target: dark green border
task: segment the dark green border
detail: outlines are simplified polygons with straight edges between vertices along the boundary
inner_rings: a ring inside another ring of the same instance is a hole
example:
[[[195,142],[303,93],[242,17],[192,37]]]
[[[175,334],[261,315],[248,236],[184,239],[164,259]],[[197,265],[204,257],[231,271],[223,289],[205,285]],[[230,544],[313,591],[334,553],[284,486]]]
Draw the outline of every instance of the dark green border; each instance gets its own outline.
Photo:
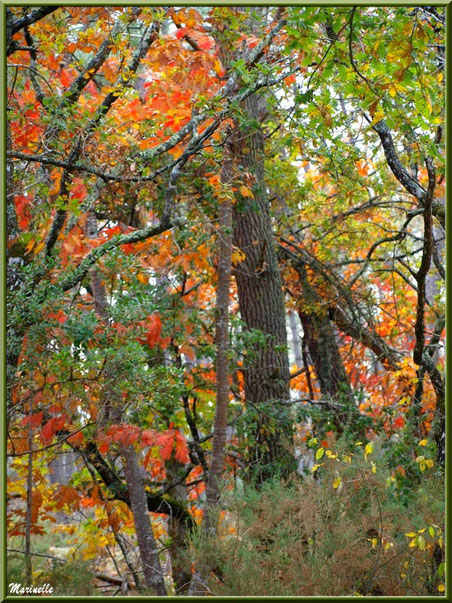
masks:
[[[24,600],[29,601],[44,601],[43,597],[22,597],[6,596],[6,486],[6,418],[4,401],[6,397],[6,335],[5,331],[6,319],[6,261],[5,257],[6,229],[6,127],[5,95],[6,89],[6,57],[4,43],[0,51],[2,71],[0,108],[2,116],[1,141],[3,168],[0,180],[0,194],[3,201],[3,209],[0,213],[0,230],[2,234],[0,252],[2,259],[0,263],[0,300],[2,335],[1,339],[0,386],[1,398],[0,413],[1,437],[2,441],[0,463],[0,525],[1,529],[0,552],[0,601]],[[446,201],[446,300],[449,301],[449,282],[452,248],[452,243],[448,235],[451,231],[452,221],[451,213],[448,209],[450,198],[450,189],[449,180],[451,173],[448,150],[451,142],[451,122],[448,102],[452,102],[451,83],[452,46],[450,42],[452,23],[451,0],[443,2],[437,0],[420,2],[403,0],[388,1],[378,0],[371,2],[364,0],[347,1],[325,0],[318,2],[296,1],[262,1],[258,2],[251,0],[212,0],[208,2],[197,0],[189,2],[182,0],[173,0],[167,5],[178,6],[285,6],[289,5],[310,6],[446,6]],[[0,31],[5,40],[5,14],[7,6],[40,6],[47,5],[70,6],[93,6],[97,5],[116,6],[163,6],[165,2],[139,1],[135,2],[114,0],[81,0],[77,2],[41,2],[37,0],[29,0],[29,2],[0,0]],[[449,404],[450,378],[447,368],[447,359],[451,357],[452,346],[451,339],[446,337],[446,525],[446,567],[452,565],[448,563],[450,551],[450,517],[447,512],[449,499],[447,495],[450,482],[450,466],[449,459],[451,420],[448,410]],[[273,601],[301,600],[306,601],[359,600],[361,597],[265,597]],[[124,600],[137,603],[147,599],[155,599],[159,597],[106,597],[89,597],[89,600],[109,601]],[[451,601],[449,582],[446,575],[446,589],[444,597],[415,597],[416,601],[426,600]],[[210,597],[216,600],[243,600],[260,601],[262,597]],[[382,601],[407,600],[411,597],[365,597],[365,600]],[[50,597],[50,601],[80,601],[87,597]],[[172,600],[207,601],[203,597],[167,597]],[[446,331],[451,323],[450,303],[446,303]]]

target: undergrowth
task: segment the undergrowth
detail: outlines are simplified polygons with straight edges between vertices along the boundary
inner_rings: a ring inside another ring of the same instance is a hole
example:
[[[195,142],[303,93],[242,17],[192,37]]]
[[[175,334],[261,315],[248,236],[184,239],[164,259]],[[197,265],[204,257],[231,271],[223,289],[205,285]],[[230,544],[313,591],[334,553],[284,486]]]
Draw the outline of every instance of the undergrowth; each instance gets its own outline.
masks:
[[[201,575],[210,594],[218,596],[421,596],[442,595],[444,591],[444,487],[440,476],[431,471],[421,476],[409,497],[402,493],[405,489],[399,487],[398,480],[381,459],[375,462],[370,459],[376,457],[373,446],[358,445],[354,451],[316,451],[317,465],[309,477],[296,476],[284,483],[276,481],[267,483],[258,489],[247,485],[243,493],[228,500],[226,535],[214,538],[198,533],[193,537],[191,551],[197,573]]]

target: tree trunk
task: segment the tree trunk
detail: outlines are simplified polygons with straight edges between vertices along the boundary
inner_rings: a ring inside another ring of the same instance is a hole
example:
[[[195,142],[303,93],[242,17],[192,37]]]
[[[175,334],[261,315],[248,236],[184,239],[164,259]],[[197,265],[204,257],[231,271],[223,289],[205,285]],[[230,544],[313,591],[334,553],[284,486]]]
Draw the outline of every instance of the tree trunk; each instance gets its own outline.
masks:
[[[33,444],[33,432],[30,422],[28,428],[28,443],[29,449],[28,460],[27,483],[26,509],[25,528],[25,540],[24,544],[25,558],[25,579],[28,586],[32,586],[32,567],[31,544],[31,535],[33,506],[33,454],[32,450]],[[30,409],[29,416],[31,417],[32,413],[30,401]]]
[[[304,337],[323,397],[335,398],[342,393],[347,395],[351,391],[347,376],[338,347],[334,330],[326,308],[321,306],[321,300],[312,286],[309,282],[305,264],[299,262],[296,267],[300,278],[303,294],[303,299],[299,306],[299,314],[303,329]]]
[[[146,495],[135,450],[132,445],[121,447],[121,453],[124,463],[124,473],[128,488],[138,545],[146,586],[151,587],[158,596],[167,596],[167,593],[159,558],[159,554],[149,518]]]
[[[244,102],[244,121],[255,120],[253,126],[238,124],[240,144],[237,149],[237,162],[243,174],[249,174],[254,198],[240,197],[234,208],[234,244],[245,254],[245,258],[235,269],[241,317],[245,321],[247,331],[258,330],[264,334],[265,342],[252,345],[247,351],[247,360],[244,366],[244,385],[249,419],[248,434],[250,443],[248,448],[249,462],[255,466],[257,481],[262,481],[278,472],[286,476],[296,468],[291,448],[293,431],[288,402],[290,398],[289,381],[289,369],[284,300],[272,229],[267,191],[264,179],[264,138],[262,130],[256,123],[261,112],[262,100],[255,93]]]
[[[216,350],[216,403],[211,463],[207,481],[206,506],[203,527],[208,532],[216,533],[217,524],[216,509],[220,497],[219,484],[223,471],[230,386],[229,381],[229,310],[232,258],[232,204],[230,196],[231,192],[227,189],[219,204],[219,233],[217,289],[216,296],[216,332],[215,336]],[[224,147],[224,153],[221,180],[223,186],[228,187],[233,177],[233,169],[230,144],[226,143]]]

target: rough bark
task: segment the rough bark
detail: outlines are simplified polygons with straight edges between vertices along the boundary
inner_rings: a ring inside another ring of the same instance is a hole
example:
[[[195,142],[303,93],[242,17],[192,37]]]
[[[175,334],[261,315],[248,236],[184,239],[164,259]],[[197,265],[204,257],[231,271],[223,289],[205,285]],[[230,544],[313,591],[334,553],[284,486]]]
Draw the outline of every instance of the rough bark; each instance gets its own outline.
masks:
[[[333,399],[341,395],[351,394],[351,390],[346,372],[344,367],[331,321],[326,308],[322,306],[321,301],[314,288],[309,281],[305,264],[300,262],[295,266],[300,278],[303,294],[302,302],[299,306],[299,315],[303,327],[304,337],[320,388],[323,397]]]
[[[262,481],[274,474],[279,469],[285,476],[295,468],[293,453],[289,450],[292,440],[292,422],[283,403],[289,400],[289,369],[284,300],[272,229],[264,170],[264,138],[262,130],[254,121],[253,125],[238,126],[240,143],[237,149],[237,162],[243,172],[251,174],[254,183],[252,187],[254,198],[244,197],[238,200],[234,208],[234,243],[245,255],[245,259],[239,263],[234,271],[237,283],[240,312],[248,331],[257,329],[267,337],[265,345],[256,345],[248,351],[248,359],[244,367],[244,384],[246,401],[258,415],[257,419],[252,421],[249,430],[250,443],[248,452],[249,460],[256,468],[258,481]],[[258,120],[261,114],[262,104],[255,93],[244,102],[244,121]]]

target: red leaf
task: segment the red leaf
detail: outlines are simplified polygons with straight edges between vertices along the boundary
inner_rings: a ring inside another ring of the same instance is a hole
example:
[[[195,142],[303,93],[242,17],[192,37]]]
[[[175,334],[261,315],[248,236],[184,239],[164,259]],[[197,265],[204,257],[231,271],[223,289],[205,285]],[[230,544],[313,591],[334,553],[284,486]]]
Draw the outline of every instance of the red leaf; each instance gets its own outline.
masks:
[[[66,420],[66,416],[64,415],[60,415],[62,416],[56,417],[53,419],[52,420],[54,423],[54,430],[55,432],[60,430],[65,426]]]
[[[80,178],[74,178],[73,184],[71,188],[71,196],[81,201],[85,199],[87,195],[87,192],[86,187],[82,179]]]
[[[144,446],[152,446],[156,445],[156,435],[154,431],[148,430],[144,430],[142,433],[141,437],[141,441]]]
[[[103,454],[107,453],[109,449],[109,442],[105,441],[98,446],[98,448],[99,452]]]
[[[62,416],[52,418],[45,424],[40,433],[41,438],[45,443],[49,443],[52,439],[54,434],[65,426],[66,422],[66,415],[60,415]]]
[[[174,438],[174,433],[172,430],[165,433],[158,434],[158,438],[159,452],[162,460],[169,460],[171,456],[173,448]]]
[[[53,423],[54,419],[52,419],[46,423],[42,429],[40,435],[42,440],[46,443],[50,442],[51,441],[54,434],[54,432]]]
[[[214,43],[212,39],[207,36],[199,36],[196,41],[197,44],[200,49],[205,50],[210,50],[214,45]]]
[[[30,416],[25,417],[22,421],[22,425],[26,426],[24,425],[30,424],[32,428],[36,428],[40,426],[42,421],[43,415],[42,411],[34,414]]]
[[[186,439],[179,431],[176,431],[175,436],[175,457],[180,463],[185,464],[189,463],[190,461],[189,451]]]
[[[30,221],[31,216],[30,211],[30,206],[31,200],[28,196],[24,195],[16,195],[14,199],[16,212],[18,219],[19,227],[22,229],[27,229]]]
[[[188,28],[184,27],[178,30],[175,35],[176,39],[181,39],[186,35],[188,34],[189,30]]]
[[[62,410],[62,406],[60,404],[56,404],[49,407],[48,410],[50,414],[54,415],[58,413]]]
[[[393,422],[393,426],[398,429],[400,429],[404,427],[405,423],[405,418],[401,416],[398,416]]]
[[[62,69],[60,76],[60,81],[64,88],[68,87],[71,83],[72,82],[72,78],[68,72],[69,71],[63,70]]]
[[[59,312],[52,312],[48,314],[48,318],[54,320],[56,320],[58,323],[63,324],[65,323],[67,319],[66,315],[62,309],[61,309],[57,311]]]
[[[108,436],[111,436],[112,441],[122,444],[126,446],[131,444],[135,442],[138,438],[140,432],[140,428],[130,425],[112,425],[109,429],[107,433]]]

